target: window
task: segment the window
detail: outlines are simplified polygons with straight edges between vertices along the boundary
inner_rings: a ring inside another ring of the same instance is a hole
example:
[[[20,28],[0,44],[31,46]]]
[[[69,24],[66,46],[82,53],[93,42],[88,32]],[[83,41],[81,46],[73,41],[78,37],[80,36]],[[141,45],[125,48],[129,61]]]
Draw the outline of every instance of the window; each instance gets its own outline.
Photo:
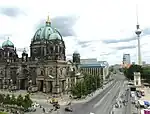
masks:
[[[49,72],[49,74],[52,74],[52,69],[50,69]]]
[[[41,75],[44,75],[44,73],[45,72],[41,71]]]

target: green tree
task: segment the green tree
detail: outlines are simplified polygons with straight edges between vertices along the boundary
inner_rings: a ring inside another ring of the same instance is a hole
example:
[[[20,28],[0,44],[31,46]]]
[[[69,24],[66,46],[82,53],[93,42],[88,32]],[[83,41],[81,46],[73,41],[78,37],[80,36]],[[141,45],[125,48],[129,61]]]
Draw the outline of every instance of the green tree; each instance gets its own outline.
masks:
[[[82,97],[81,88],[82,87],[81,83],[82,85],[81,81],[77,82],[71,89],[71,91],[72,95],[78,97],[76,98],[81,98]]]
[[[6,104],[10,104],[11,100],[10,95],[8,93],[5,98],[3,103]]]
[[[103,81],[101,80],[99,75],[91,76],[93,75],[88,74],[84,74],[84,79],[83,80],[76,83],[71,89],[71,91],[72,95],[77,97],[78,98],[82,98],[80,97],[85,96],[93,92],[97,89],[102,86],[101,82]]]
[[[23,106],[26,110],[27,109],[32,106],[32,100],[30,99],[30,95],[28,94],[26,94],[23,101]]]
[[[15,105],[16,103],[17,105],[17,100],[14,94],[13,94],[11,98],[11,104]]]
[[[144,80],[145,78],[145,81],[146,83],[150,83],[150,67],[143,67],[142,70],[141,76]]]
[[[17,102],[16,102],[18,106],[22,106],[23,104],[24,99],[23,98],[21,94],[17,97]]]
[[[125,68],[124,71],[124,75],[129,79],[133,80],[134,78],[134,72],[138,72],[142,73],[142,67],[139,65],[132,65],[128,68]]]
[[[5,99],[5,95],[4,94],[0,94],[0,103],[3,103]]]
[[[111,66],[109,69],[110,72],[114,72],[114,66]]]

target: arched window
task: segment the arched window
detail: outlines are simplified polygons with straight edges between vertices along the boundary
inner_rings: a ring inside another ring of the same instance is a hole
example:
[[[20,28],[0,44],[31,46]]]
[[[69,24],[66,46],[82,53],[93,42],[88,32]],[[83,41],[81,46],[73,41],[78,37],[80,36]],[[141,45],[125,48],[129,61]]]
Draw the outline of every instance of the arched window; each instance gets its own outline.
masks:
[[[41,71],[41,75],[43,76],[44,75],[44,71],[42,69]]]
[[[12,51],[9,55],[9,57],[12,57],[13,56]]]

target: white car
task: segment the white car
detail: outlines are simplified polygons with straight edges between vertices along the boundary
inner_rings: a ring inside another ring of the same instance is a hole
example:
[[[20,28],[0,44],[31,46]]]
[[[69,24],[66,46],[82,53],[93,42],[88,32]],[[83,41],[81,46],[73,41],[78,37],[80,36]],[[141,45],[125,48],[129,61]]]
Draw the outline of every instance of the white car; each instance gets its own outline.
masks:
[[[34,107],[38,107],[41,106],[37,103],[35,102],[31,105]]]

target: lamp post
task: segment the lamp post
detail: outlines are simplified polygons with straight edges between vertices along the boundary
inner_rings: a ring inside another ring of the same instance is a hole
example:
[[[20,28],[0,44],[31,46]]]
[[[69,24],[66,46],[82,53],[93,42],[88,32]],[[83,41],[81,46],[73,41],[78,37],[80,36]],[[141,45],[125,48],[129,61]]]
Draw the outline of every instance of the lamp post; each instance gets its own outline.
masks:
[[[12,91],[12,87],[13,81],[14,80],[10,79],[10,89],[9,87],[10,91]]]
[[[28,83],[28,92],[30,93],[32,90],[31,86],[32,84],[32,80],[29,80]]]

